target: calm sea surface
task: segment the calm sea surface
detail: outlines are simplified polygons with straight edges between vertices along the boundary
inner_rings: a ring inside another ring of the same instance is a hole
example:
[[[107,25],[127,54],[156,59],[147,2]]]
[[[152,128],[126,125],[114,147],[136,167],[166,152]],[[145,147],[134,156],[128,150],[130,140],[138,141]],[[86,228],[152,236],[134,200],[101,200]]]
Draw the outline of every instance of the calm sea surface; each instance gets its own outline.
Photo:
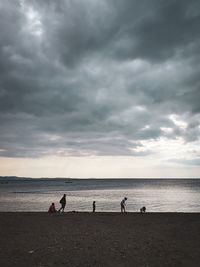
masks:
[[[200,212],[200,179],[114,179],[94,179],[84,180],[80,179],[64,180],[43,180],[34,180],[11,181],[0,181],[0,211],[47,211],[50,204],[54,201],[56,208],[60,208],[59,200],[65,192],[67,199],[66,211],[91,211],[93,199],[96,201],[96,211],[120,211],[120,202],[123,197],[127,196],[127,211],[136,212],[143,206],[146,206],[148,212]]]

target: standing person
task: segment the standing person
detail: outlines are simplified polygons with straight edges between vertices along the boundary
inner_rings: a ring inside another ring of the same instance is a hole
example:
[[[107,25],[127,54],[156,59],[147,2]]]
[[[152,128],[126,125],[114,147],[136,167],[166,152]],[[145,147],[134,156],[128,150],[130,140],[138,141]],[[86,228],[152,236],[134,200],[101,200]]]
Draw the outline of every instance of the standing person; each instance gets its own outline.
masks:
[[[96,206],[96,202],[94,200],[93,202],[93,214],[95,212]]]
[[[125,196],[124,198],[121,202],[121,212],[126,212],[125,208],[126,204],[125,203],[127,199]]]
[[[64,194],[60,201],[61,207],[59,210],[60,212],[62,210],[63,213],[66,205],[66,194]]]

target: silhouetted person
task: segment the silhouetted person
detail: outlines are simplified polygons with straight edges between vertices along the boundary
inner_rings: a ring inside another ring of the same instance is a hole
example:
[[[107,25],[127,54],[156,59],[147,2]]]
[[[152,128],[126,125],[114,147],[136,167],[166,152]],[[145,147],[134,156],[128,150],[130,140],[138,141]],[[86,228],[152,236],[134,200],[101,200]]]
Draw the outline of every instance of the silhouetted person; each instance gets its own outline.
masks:
[[[55,213],[56,212],[55,205],[53,202],[49,208],[48,212],[51,213]]]
[[[140,210],[141,213],[145,213],[146,211],[146,207],[144,205]]]
[[[125,206],[126,208],[126,203],[125,203],[127,199],[126,196],[121,202],[121,212],[126,212]]]
[[[63,213],[66,205],[66,194],[64,194],[60,201],[61,207],[59,210],[60,212],[62,210]]]
[[[95,212],[96,208],[96,203],[97,202],[93,201],[93,212]]]

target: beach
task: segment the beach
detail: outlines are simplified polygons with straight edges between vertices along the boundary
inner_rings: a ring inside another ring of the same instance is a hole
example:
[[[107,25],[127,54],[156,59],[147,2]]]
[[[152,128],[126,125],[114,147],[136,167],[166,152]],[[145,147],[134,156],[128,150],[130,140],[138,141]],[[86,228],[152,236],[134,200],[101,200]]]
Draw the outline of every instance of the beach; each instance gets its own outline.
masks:
[[[32,212],[28,213],[12,212],[0,212],[1,243],[0,256],[0,266],[36,266],[40,267],[51,266],[125,266],[143,266],[147,267],[178,266],[199,266],[200,258],[200,213],[148,213],[144,214],[134,213],[128,213],[124,214],[116,213],[98,213],[70,212],[57,215],[53,214]]]

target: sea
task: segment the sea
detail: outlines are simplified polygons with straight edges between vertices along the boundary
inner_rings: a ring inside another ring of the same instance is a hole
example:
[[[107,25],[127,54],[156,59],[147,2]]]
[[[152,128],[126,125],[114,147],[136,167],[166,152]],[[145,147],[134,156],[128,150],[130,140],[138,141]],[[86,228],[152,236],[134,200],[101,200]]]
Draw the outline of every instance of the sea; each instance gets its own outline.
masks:
[[[96,200],[96,212],[120,212],[120,203],[123,198],[127,196],[126,206],[127,212],[139,212],[140,208],[145,206],[147,212],[200,212],[200,179],[112,179],[55,179],[45,178],[39,179],[13,178],[5,177],[0,179],[0,212],[47,212],[51,203],[54,202],[57,209],[61,208],[59,202],[64,193],[67,201],[66,212],[75,211],[84,212],[92,211],[92,203]]]

